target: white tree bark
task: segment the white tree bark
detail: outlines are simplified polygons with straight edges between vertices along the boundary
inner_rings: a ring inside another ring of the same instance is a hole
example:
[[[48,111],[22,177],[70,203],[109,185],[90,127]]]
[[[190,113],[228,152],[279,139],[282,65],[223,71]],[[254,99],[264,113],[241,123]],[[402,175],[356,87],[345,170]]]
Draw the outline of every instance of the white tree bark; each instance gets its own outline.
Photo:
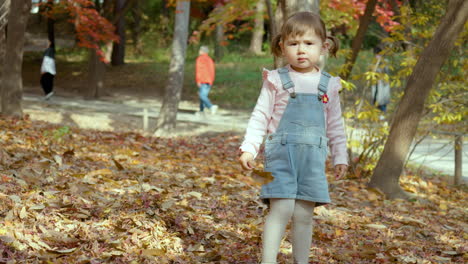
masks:
[[[180,100],[183,84],[188,32],[190,9],[190,0],[177,0],[177,3],[175,19],[175,28],[173,37],[172,52],[172,57],[169,70],[169,78],[168,83],[166,86],[164,99],[157,122],[155,136],[171,136],[174,131],[175,131],[178,106]]]
[[[255,23],[253,32],[250,44],[249,51],[254,54],[258,55],[262,53],[262,49],[264,30],[264,14],[266,6],[265,4],[265,0],[258,0],[256,7],[256,13],[254,23]]]

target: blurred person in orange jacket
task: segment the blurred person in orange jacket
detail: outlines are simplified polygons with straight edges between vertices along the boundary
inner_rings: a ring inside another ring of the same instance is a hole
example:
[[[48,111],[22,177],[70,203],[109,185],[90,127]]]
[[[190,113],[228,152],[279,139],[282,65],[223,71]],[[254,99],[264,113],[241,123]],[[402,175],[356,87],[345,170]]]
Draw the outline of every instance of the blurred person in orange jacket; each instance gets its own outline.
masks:
[[[209,49],[207,46],[201,46],[199,50],[199,55],[196,60],[195,71],[195,76],[197,85],[199,89],[200,109],[200,113],[204,113],[205,107],[209,109],[213,115],[218,111],[218,105],[213,105],[208,97],[208,95],[213,84],[215,77],[215,66],[214,62],[210,56],[208,55]]]

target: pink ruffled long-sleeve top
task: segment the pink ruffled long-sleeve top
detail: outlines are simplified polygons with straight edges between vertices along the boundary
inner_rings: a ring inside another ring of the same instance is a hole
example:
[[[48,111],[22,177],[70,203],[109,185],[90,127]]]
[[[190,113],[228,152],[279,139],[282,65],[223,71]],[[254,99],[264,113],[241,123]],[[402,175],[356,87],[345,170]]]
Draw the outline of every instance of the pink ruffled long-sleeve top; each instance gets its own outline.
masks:
[[[277,70],[269,71],[265,69],[263,71],[263,83],[261,92],[248,124],[243,142],[240,148],[241,152],[247,152],[252,153],[256,158],[263,140],[264,136],[275,132],[287,105],[289,98],[289,93],[283,89],[279,74]],[[346,144],[346,133],[345,135],[339,96],[339,91],[341,87],[340,77],[332,77],[330,80],[327,94],[329,98],[329,102],[324,105],[324,111],[326,123],[326,135],[329,139],[330,150],[334,165],[341,164],[348,164],[348,160]],[[295,85],[295,93],[317,93],[321,72],[305,73],[296,72],[288,65],[289,72],[291,79]]]

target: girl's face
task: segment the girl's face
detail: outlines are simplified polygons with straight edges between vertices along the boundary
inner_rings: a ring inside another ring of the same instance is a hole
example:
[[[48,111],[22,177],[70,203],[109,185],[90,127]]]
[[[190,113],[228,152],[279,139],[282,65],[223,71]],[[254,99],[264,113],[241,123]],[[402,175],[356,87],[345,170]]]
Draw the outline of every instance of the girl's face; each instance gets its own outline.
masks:
[[[295,71],[304,73],[318,70],[318,65],[321,54],[325,54],[328,48],[328,43],[322,41],[320,37],[316,35],[314,30],[308,30],[304,35],[300,36],[290,36],[280,43],[280,46],[284,56],[287,61]]]

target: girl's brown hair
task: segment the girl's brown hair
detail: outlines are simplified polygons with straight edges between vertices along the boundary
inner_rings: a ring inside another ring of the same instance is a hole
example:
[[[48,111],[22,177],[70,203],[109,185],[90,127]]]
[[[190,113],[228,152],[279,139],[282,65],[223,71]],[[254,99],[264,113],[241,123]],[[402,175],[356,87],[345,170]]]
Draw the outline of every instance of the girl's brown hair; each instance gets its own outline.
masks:
[[[282,55],[281,47],[280,46],[280,42],[285,40],[288,36],[301,36],[305,34],[309,30],[313,29],[315,32],[321,39],[324,43],[328,40],[331,40],[329,51],[331,55],[335,56],[339,48],[339,43],[337,39],[333,36],[327,36],[326,31],[325,25],[318,14],[310,12],[298,12],[289,17],[283,25],[279,34],[273,38],[271,48],[273,54],[278,57]]]

